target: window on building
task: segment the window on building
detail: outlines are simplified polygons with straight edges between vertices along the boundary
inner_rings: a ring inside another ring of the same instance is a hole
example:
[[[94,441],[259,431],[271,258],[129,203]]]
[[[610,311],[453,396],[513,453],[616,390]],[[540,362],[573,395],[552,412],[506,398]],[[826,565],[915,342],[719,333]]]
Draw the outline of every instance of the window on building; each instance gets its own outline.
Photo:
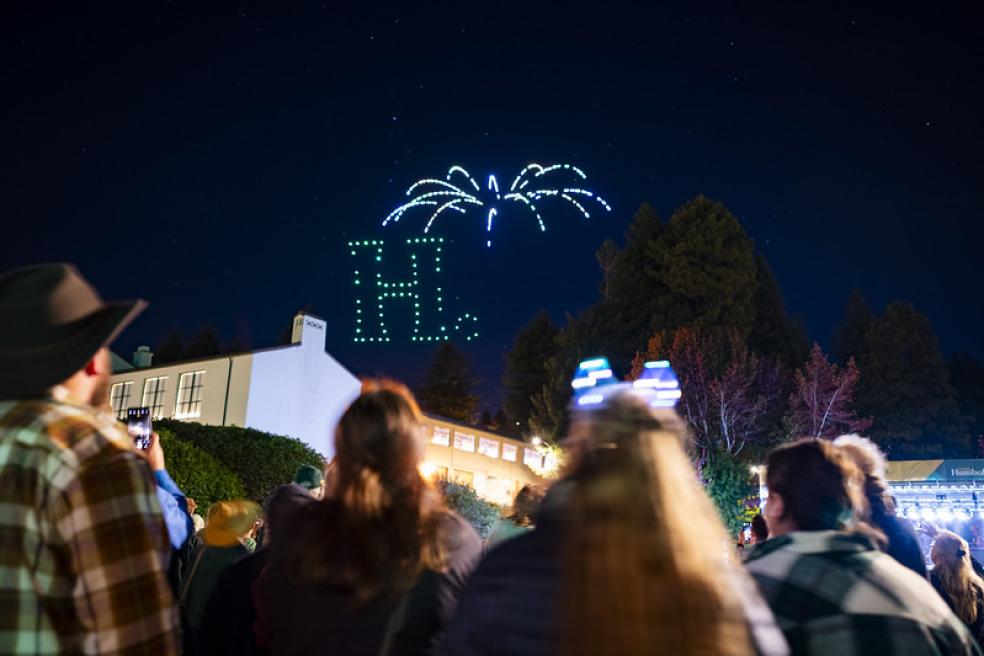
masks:
[[[502,459],[514,462],[517,460],[517,446],[512,444],[502,443]]]
[[[479,453],[491,458],[499,458],[499,442],[495,440],[483,437],[481,437],[479,441]]]
[[[452,473],[452,482],[464,485],[473,486],[474,478],[474,473],[470,471],[455,469]]]
[[[475,450],[475,436],[472,434],[462,433],[455,430],[454,441],[454,448],[460,450],[474,452]]]
[[[524,451],[524,457],[523,461],[524,465],[537,467],[542,466],[542,456],[535,449],[525,448]]]
[[[129,402],[132,391],[132,382],[114,383],[111,388],[110,397],[111,406],[118,419],[123,420],[126,418],[126,411],[129,406]]]
[[[433,476],[434,480],[444,481],[448,481],[448,468],[443,466],[439,466],[435,468],[435,472]]]
[[[201,416],[202,402],[202,391],[205,371],[198,371],[180,374],[175,411],[175,419],[197,418]]]
[[[432,436],[431,443],[437,445],[446,446],[450,446],[450,429],[443,427],[434,427]]]
[[[151,415],[153,419],[159,419],[163,417],[164,409],[164,398],[167,376],[159,377],[149,378],[144,381],[142,406],[150,408]]]

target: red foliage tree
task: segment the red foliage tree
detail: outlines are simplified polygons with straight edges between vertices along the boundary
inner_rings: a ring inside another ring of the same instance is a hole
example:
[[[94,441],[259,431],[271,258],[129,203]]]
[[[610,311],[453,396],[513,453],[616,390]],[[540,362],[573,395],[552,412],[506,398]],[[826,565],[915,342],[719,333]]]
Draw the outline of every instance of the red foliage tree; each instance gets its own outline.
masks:
[[[800,370],[796,371],[794,379],[794,389],[790,396],[789,424],[795,435],[827,438],[831,439],[843,433],[862,432],[872,424],[870,419],[858,418],[854,409],[854,391],[861,374],[852,357],[843,369],[829,362],[818,344],[814,344],[809,360]]]
[[[637,354],[633,363],[632,378],[638,377],[645,361],[655,359],[669,359],[680,382],[682,397],[677,407],[681,415],[688,423],[698,448],[736,455],[751,443],[763,440],[768,434],[767,418],[782,399],[783,370],[777,362],[750,352],[740,334],[736,330],[711,331],[690,326],[652,336],[649,341],[646,354]]]

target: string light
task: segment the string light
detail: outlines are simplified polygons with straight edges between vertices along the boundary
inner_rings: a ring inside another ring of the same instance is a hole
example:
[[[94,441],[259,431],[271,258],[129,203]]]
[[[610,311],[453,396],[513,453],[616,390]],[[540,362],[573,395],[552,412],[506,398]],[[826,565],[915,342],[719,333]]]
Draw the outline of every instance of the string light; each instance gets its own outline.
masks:
[[[363,298],[370,304],[373,299],[365,296],[370,291],[363,286],[364,276],[359,268],[355,270],[354,284],[361,289],[362,297],[356,299],[355,342],[392,342],[391,328],[386,323],[386,306],[395,302],[409,304],[412,310],[411,341],[416,342],[449,341],[453,332],[469,342],[477,338],[477,316],[467,313],[453,321],[453,331],[448,330],[448,322],[443,319],[445,315],[443,287],[438,286],[434,292],[426,293],[422,286],[421,279],[425,249],[431,252],[433,266],[431,275],[440,275],[444,239],[440,237],[415,237],[404,240],[409,250],[410,280],[392,281],[384,279],[381,271],[375,271],[375,296],[376,312],[363,313]],[[384,240],[361,240],[347,243],[351,257],[361,257],[372,266],[378,266],[383,262]],[[424,299],[434,301],[433,309],[436,313],[435,333],[426,335],[422,326],[425,309],[432,307]],[[367,325],[374,314],[378,315],[375,332]]]
[[[591,217],[589,211],[573,196],[581,196],[596,201],[607,211],[611,212],[611,207],[601,196],[580,187],[554,187],[540,186],[546,176],[555,173],[574,174],[579,180],[587,180],[587,175],[583,170],[571,164],[553,164],[545,167],[533,162],[522,169],[509,187],[509,193],[502,194],[495,174],[488,175],[487,194],[483,199],[477,195],[483,193],[475,178],[462,166],[456,165],[449,168],[445,180],[426,178],[416,181],[405,192],[411,199],[393,210],[382,222],[383,226],[399,221],[403,214],[412,209],[424,206],[431,206],[436,208],[425,225],[424,233],[428,234],[437,219],[445,212],[451,210],[461,213],[467,213],[467,205],[490,208],[486,212],[487,234],[486,246],[491,247],[491,235],[492,217],[498,215],[500,209],[492,205],[502,200],[523,203],[533,214],[542,233],[546,231],[546,226],[534,202],[544,198],[557,197],[573,205],[586,219]],[[477,194],[451,182],[456,175],[465,178]]]

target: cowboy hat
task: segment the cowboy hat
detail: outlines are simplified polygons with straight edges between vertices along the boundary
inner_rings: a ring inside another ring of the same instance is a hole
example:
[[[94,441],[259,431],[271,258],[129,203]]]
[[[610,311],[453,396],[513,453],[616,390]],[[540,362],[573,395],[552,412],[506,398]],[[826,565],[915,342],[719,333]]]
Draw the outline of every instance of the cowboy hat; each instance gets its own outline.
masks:
[[[25,397],[40,394],[82,369],[98,350],[112,341],[148,304],[142,300],[104,302],[95,290],[71,264],[56,263],[27,266],[0,274],[0,399]]]

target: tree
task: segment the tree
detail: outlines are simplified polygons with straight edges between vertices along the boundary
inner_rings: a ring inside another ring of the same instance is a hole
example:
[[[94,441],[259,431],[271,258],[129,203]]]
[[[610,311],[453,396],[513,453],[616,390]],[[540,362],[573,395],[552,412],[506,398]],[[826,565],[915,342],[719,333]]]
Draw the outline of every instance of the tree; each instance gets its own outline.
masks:
[[[472,392],[478,381],[465,354],[451,342],[445,342],[440,345],[435,353],[423,384],[417,392],[418,400],[424,409],[437,415],[470,423],[474,420],[479,400]]]
[[[649,340],[647,353],[637,355],[630,378],[637,378],[646,360],[669,359],[679,380],[682,396],[677,408],[690,427],[696,446],[713,454],[721,452],[736,456],[748,446],[766,441],[770,435],[769,417],[775,415],[775,408],[783,402],[783,368],[773,359],[760,357],[749,351],[737,329],[709,330],[689,326],[655,335]]]
[[[968,418],[970,425],[970,433],[974,440],[979,443],[984,437],[984,363],[966,353],[955,353],[949,361],[950,381],[957,393],[957,398],[961,413]]]
[[[507,416],[513,419],[513,429],[524,435],[529,433],[529,418],[532,411],[532,398],[540,392],[548,377],[546,362],[557,353],[558,345],[557,340],[559,331],[545,311],[540,311],[517,335],[511,349],[506,355],[505,367],[502,379],[503,387],[503,408]]]
[[[873,322],[865,337],[866,352],[860,357],[859,366],[862,373],[857,391],[857,406],[860,414],[874,418],[870,436],[877,441],[894,457],[924,457],[961,456],[969,453],[970,447],[965,421],[960,414],[955,391],[949,382],[947,369],[939,347],[938,339],[928,318],[910,304],[897,301],[887,307],[884,314]]]
[[[730,535],[736,535],[750,519],[746,503],[749,496],[755,493],[754,487],[750,484],[750,467],[736,458],[724,453],[715,453],[706,458],[701,471],[705,490],[718,509],[721,519]]]
[[[699,195],[676,210],[671,217],[662,236],[662,243],[651,243],[652,256],[660,261],[659,271],[646,273],[659,276],[668,291],[659,301],[654,329],[673,329],[687,325],[705,328],[733,328],[746,337],[755,319],[754,298],[757,274],[753,244],[735,217],[720,203]]]
[[[182,359],[185,349],[184,339],[181,332],[177,328],[173,328],[159,341],[154,350],[153,364],[162,364],[177,361]]]
[[[493,429],[493,419],[491,414],[489,410],[485,409],[481,414],[478,424],[482,427],[488,429]]]
[[[847,366],[841,369],[828,361],[818,344],[814,344],[808,362],[794,374],[795,386],[790,398],[789,425],[795,436],[806,436],[832,438],[844,433],[861,432],[871,426],[871,420],[858,418],[853,406],[853,398],[860,375],[853,358],[849,359]]]
[[[218,335],[215,327],[210,324],[206,324],[200,328],[193,338],[189,341],[184,350],[183,355],[184,359],[191,359],[207,357],[216,355],[222,352]]]
[[[762,254],[755,257],[756,271],[755,291],[752,300],[756,317],[749,336],[748,347],[757,353],[777,357],[789,368],[796,368],[806,360],[809,347],[803,326],[790,318],[787,312],[779,285]]]
[[[606,239],[596,253],[595,256],[602,273],[602,279],[601,290],[603,300],[607,302],[610,296],[611,283],[620,253],[618,248],[614,241],[610,239]]]
[[[864,356],[867,350],[867,334],[875,319],[874,315],[860,291],[855,288],[851,293],[845,311],[844,318],[835,330],[832,340],[832,352],[838,363],[845,364],[853,357],[857,362]]]
[[[515,433],[514,426],[510,425],[508,418],[504,411],[500,408],[498,409],[493,418],[493,426],[495,430],[509,434]]]

